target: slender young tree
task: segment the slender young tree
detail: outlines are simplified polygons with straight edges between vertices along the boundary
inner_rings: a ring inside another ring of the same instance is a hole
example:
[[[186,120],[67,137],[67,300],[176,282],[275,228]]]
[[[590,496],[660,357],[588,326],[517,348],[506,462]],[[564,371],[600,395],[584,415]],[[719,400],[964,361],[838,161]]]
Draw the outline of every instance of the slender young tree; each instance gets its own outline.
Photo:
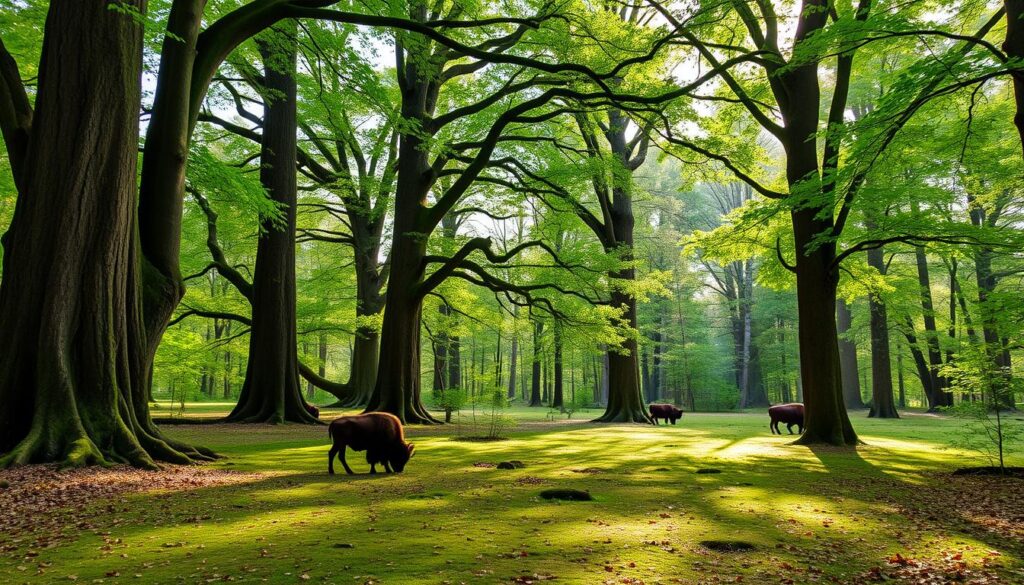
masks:
[[[869,296],[871,341],[872,385],[872,401],[869,417],[876,418],[899,418],[895,405],[892,378],[888,315],[885,301],[875,292]],[[882,246],[867,251],[868,265],[884,276],[887,270]]]
[[[838,299],[837,306],[837,324],[839,337],[839,347],[842,373],[843,393],[845,405],[849,409],[861,409],[865,407],[861,393],[859,379],[859,373],[856,344],[849,338],[852,321],[852,312],[849,305],[845,299]]]
[[[531,391],[529,405],[535,407],[543,405],[541,386],[542,346],[542,337],[544,325],[543,321],[537,319],[533,320],[532,364]]]

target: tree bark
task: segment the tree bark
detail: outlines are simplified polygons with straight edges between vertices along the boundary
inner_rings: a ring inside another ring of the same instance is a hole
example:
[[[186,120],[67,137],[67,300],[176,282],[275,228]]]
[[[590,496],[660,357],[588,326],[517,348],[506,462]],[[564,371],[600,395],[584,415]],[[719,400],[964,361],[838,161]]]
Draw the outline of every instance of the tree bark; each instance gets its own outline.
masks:
[[[1010,59],[1019,61],[1024,59],[1024,20],[1024,0],[1004,0],[1007,23],[1005,40],[1003,44],[1003,50]],[[1016,110],[1014,118],[1014,122],[1024,149],[1024,71],[1017,69],[1012,74]]]
[[[1007,341],[999,332],[999,307],[993,305],[991,297],[996,291],[999,280],[992,268],[995,253],[992,247],[981,245],[974,248],[975,273],[978,292],[978,305],[985,351],[988,357],[993,378],[991,385],[1001,396],[1009,397],[1007,408],[1014,408],[1013,393],[1009,386],[1012,381],[1012,363]],[[1007,203],[1004,196],[991,204],[991,209],[987,208],[972,196],[968,196],[970,220],[975,227],[995,228]]]
[[[283,226],[265,219],[258,243],[252,290],[252,319],[246,375],[237,405],[227,417],[226,421],[247,423],[318,422],[307,410],[301,387],[297,353],[295,261],[297,185],[296,145],[297,113],[295,70],[297,57],[296,24],[290,21],[256,39],[264,65],[264,116],[261,150],[260,180],[272,200],[278,204],[283,216]]]
[[[543,405],[541,389],[541,363],[542,359],[541,344],[541,338],[543,331],[543,322],[539,321],[534,321],[533,332],[532,357],[532,371],[531,390],[529,406],[537,407]]]
[[[822,234],[831,234],[835,226],[832,204],[801,204],[805,196],[824,194],[825,189],[818,162],[818,144],[820,96],[817,61],[812,60],[777,71],[771,82],[773,91],[780,104],[785,125],[782,141],[786,156],[786,175],[791,199],[796,203],[790,211],[796,252],[796,275],[799,323],[800,371],[805,409],[805,431],[797,442],[801,444],[824,443],[838,445],[854,445],[859,441],[849,419],[843,400],[837,329],[835,320],[838,276],[835,241],[819,242]],[[805,0],[795,33],[797,46],[827,24],[828,2]],[[845,88],[837,88],[831,109],[845,110]]]
[[[510,400],[516,398],[516,384],[517,370],[518,348],[518,336],[515,331],[515,327],[513,327],[513,333],[509,363],[509,375],[507,387],[507,396]]]
[[[4,277],[0,286],[0,404],[0,466],[57,461],[67,465],[125,463],[153,469],[158,461],[185,463],[206,455],[163,438],[149,420],[148,406],[151,360],[143,303],[136,209],[138,114],[141,93],[142,27],[130,17],[110,11],[105,0],[61,0],[50,3],[40,64],[36,108],[20,170],[19,195],[10,229],[4,237]],[[144,1],[125,2],[134,9],[145,10]]]
[[[632,193],[632,172],[625,176],[621,169],[632,169],[637,162],[630,159],[631,153],[626,137],[628,119],[618,109],[610,109],[608,113],[608,125],[605,134],[615,165],[610,191],[611,197],[608,220],[611,234],[603,239],[606,251],[616,254],[626,266],[608,274],[611,282],[630,282],[635,280],[635,270],[633,266],[634,224]],[[608,352],[608,399],[604,414],[594,422],[632,422],[654,424],[642,399],[637,340],[630,334],[620,346]],[[634,332],[637,328],[637,315],[636,298],[616,285],[611,292],[611,306],[623,309],[620,324]]]
[[[869,296],[870,316],[872,371],[872,405],[868,416],[872,418],[900,418],[895,407],[892,380],[890,345],[886,304],[876,293]],[[882,247],[867,251],[868,264],[884,275],[886,271]]]
[[[857,360],[857,352],[855,343],[849,339],[852,317],[851,309],[844,299],[838,299],[837,304],[837,322],[839,337],[839,345],[843,393],[845,405],[849,409],[863,409],[865,406],[862,399],[859,381],[859,370]]]
[[[915,254],[925,332],[925,341],[927,347],[931,381],[927,398],[929,402],[929,411],[934,411],[938,408],[952,406],[952,394],[947,390],[949,383],[940,373],[943,363],[937,330],[930,284],[930,279],[926,253],[922,247],[915,247]]]
[[[562,327],[560,323],[556,321],[554,328],[554,366],[553,379],[554,385],[551,406],[560,410],[564,410],[564,381],[563,360]]]
[[[662,314],[659,313],[655,322],[659,330],[652,333],[651,338],[653,346],[650,379],[652,388],[651,391],[651,401],[657,401],[661,399],[662,386],[664,375],[662,367],[663,335],[661,329],[665,324]]]

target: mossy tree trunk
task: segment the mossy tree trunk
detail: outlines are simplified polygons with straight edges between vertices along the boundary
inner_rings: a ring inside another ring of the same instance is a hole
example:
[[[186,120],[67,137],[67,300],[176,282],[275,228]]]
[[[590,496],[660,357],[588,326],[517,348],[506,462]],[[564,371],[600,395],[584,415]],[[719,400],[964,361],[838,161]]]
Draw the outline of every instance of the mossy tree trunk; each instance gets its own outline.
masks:
[[[252,319],[246,375],[238,403],[225,420],[232,422],[261,423],[302,422],[311,423],[318,422],[307,410],[301,387],[297,355],[295,249],[297,188],[296,180],[296,89],[295,72],[297,49],[295,35],[297,28],[293,21],[286,21],[276,30],[264,34],[256,40],[264,65],[264,116],[262,137],[260,179],[272,200],[278,203],[283,216],[280,225],[269,219],[264,221],[258,243],[252,290]]]
[[[34,114],[29,116],[24,147],[7,143],[20,191],[13,220],[4,240],[4,276],[0,289],[0,401],[0,465],[47,462],[77,465],[119,462],[152,469],[158,461],[186,463],[204,454],[163,439],[148,417],[148,401],[152,344],[146,324],[135,208],[138,118],[141,88],[142,29],[132,18],[109,10],[105,0],[56,0],[49,5]],[[141,0],[126,3],[138,10],[146,9]]]

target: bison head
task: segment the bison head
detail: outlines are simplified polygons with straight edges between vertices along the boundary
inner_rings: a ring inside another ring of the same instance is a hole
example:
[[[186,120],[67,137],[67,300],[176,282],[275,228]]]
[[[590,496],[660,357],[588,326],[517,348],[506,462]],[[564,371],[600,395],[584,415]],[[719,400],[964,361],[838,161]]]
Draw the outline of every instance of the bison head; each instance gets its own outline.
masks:
[[[390,462],[392,467],[395,472],[402,472],[404,468],[413,454],[415,448],[413,444],[409,443],[405,443],[402,448],[397,449],[393,455]]]

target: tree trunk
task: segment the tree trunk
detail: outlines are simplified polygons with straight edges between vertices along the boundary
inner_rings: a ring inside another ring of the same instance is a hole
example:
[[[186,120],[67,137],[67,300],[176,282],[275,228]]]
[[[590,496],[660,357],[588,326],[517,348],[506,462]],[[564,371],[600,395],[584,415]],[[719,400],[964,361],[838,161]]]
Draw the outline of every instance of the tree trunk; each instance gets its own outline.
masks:
[[[887,319],[887,309],[883,300],[875,294],[869,296],[871,340],[872,374],[872,405],[868,416],[872,418],[900,418],[895,407],[892,380],[889,333]],[[867,251],[868,265],[878,270],[879,274],[885,275],[885,266],[882,247]]]
[[[543,322],[535,320],[533,330],[532,359],[532,376],[531,391],[529,405],[535,407],[543,405],[541,390],[541,362],[542,358],[541,349],[541,336],[543,332]]]
[[[326,377],[328,355],[328,349],[327,334],[324,332],[320,332],[318,340],[318,375],[322,378]]]
[[[760,354],[757,344],[752,344],[749,371],[748,401],[747,408],[762,408],[770,405],[762,374]]]
[[[339,405],[349,408],[362,408],[368,403],[376,382],[381,332],[374,326],[358,325],[354,336],[349,378],[345,385],[345,397],[339,400]],[[357,290],[358,303],[356,309],[357,322],[374,319],[384,309],[384,300],[381,294],[382,278],[377,257],[380,247],[380,235],[369,235],[365,234],[356,240],[367,243],[360,244],[356,250]]]
[[[660,329],[665,325],[660,312],[656,320],[656,324],[660,330],[654,332],[651,337],[653,343],[652,352],[652,367],[650,376],[652,389],[651,392],[651,400],[656,401],[660,400],[664,375],[662,368],[662,348],[663,335]]]
[[[650,373],[650,359],[649,350],[645,344],[641,349],[641,354],[640,363],[641,367],[642,389],[645,400],[648,404],[657,401],[652,395],[652,385]]]
[[[1024,0],[1004,0],[1004,6],[1006,13],[1007,23],[1005,40],[1003,44],[1003,50],[1010,59],[1019,61],[1024,59],[1024,20]],[[1012,74],[1016,110],[1014,118],[1014,123],[1024,147],[1024,73],[1017,69]]]
[[[836,445],[855,445],[858,441],[849,419],[843,400],[837,329],[835,321],[837,278],[832,266],[834,256],[828,244],[806,253],[818,234],[825,230],[817,218],[818,210],[801,209],[791,213],[798,257],[797,265],[798,333],[800,353],[800,387],[805,408],[805,431],[797,442],[801,444],[826,443]]]
[[[296,199],[296,90],[295,71],[297,51],[296,25],[292,22],[281,26],[287,30],[270,32],[256,41],[264,64],[264,116],[261,150],[260,181],[284,215],[283,225],[275,225],[270,219],[264,222],[258,244],[253,280],[252,319],[246,375],[237,405],[225,420],[230,422],[279,424],[283,422],[318,423],[307,410],[301,387],[297,355],[295,261]]]
[[[917,375],[921,383],[925,398],[930,403],[933,392],[930,386],[933,381],[932,376],[923,352],[919,348],[916,335],[914,332],[914,325],[911,316],[905,316],[904,329],[903,333],[915,364]]]
[[[907,409],[905,381],[903,369],[902,352],[897,350],[896,356],[897,368],[898,392],[898,408],[903,409]]]
[[[636,339],[629,335],[620,348],[608,353],[608,398],[605,413],[594,422],[632,422],[653,424],[643,400],[639,375],[638,350]],[[615,239],[611,248],[627,266],[610,274],[612,281],[632,282],[635,278],[635,270],[633,266],[634,220],[632,205],[631,176],[613,187],[610,217]],[[610,144],[610,150],[624,167],[628,168],[626,140],[626,119],[615,109],[609,112],[609,130],[607,134]],[[611,306],[624,309],[620,324],[633,330],[637,328],[636,298],[617,287],[611,293]]]
[[[441,396],[448,386],[447,380],[448,368],[448,351],[447,336],[443,333],[439,333],[435,335],[431,341],[433,356],[433,371],[432,389],[436,396]],[[449,308],[446,302],[442,302],[438,308],[439,312],[442,316],[442,323],[449,314]],[[443,323],[441,327],[447,327]]]
[[[818,160],[821,99],[817,60],[809,59],[770,74],[770,84],[780,107],[785,126],[781,141],[786,154],[786,176],[791,204],[791,218],[796,254],[796,274],[799,323],[800,371],[805,409],[805,430],[797,444],[857,445],[858,440],[844,405],[836,323],[836,290],[839,281],[835,240],[821,241],[822,236],[832,236],[835,228],[834,205],[830,198],[834,177],[822,177]],[[823,0],[805,0],[796,24],[794,47],[798,47],[827,25],[829,3]],[[845,88],[836,86],[831,111],[845,111]],[[825,165],[835,162],[826,152]],[[852,60],[852,53],[841,58]],[[848,82],[848,77],[837,81]]]
[[[109,10],[105,0],[62,0],[49,4],[32,127],[20,167],[19,195],[10,229],[4,236],[4,276],[0,288],[0,400],[0,465],[52,462],[74,465],[120,462],[153,469],[156,460],[183,464],[204,454],[164,439],[151,423],[147,406],[152,360],[144,313],[136,211],[136,174],[142,54],[142,26],[132,18]],[[144,10],[143,1],[124,2],[133,9]]]
[[[862,399],[859,381],[859,370],[857,360],[857,352],[855,343],[849,338],[852,321],[852,313],[848,304],[844,299],[838,299],[837,304],[837,321],[839,337],[839,346],[842,375],[842,386],[845,405],[849,409],[863,409],[865,406]]]
[[[603,406],[608,404],[610,392],[610,377],[609,354],[606,350],[602,355],[601,362],[600,393],[600,402]]]
[[[450,388],[461,389],[462,385],[461,376],[461,364],[460,341],[458,336],[451,336],[449,340],[448,365],[449,365],[448,379]]]
[[[338,405],[347,408],[360,408],[365,406],[368,402],[374,386],[377,374],[380,340],[380,333],[374,327],[359,327],[355,332],[351,357],[349,381],[345,384],[346,393],[345,398],[338,401]]]
[[[564,382],[563,359],[562,332],[562,327],[560,323],[556,321],[554,328],[554,366],[553,381],[554,385],[551,406],[560,410],[564,410]]]
[[[928,352],[931,382],[930,387],[931,391],[928,395],[929,411],[952,405],[952,393],[947,390],[949,383],[940,373],[943,363],[939,341],[930,286],[930,280],[926,253],[922,247],[916,247],[915,252],[925,333],[925,340]]]
[[[518,336],[513,328],[513,333],[510,356],[509,363],[509,375],[507,389],[507,396],[510,400],[516,398],[516,384],[517,370],[518,348]]]
[[[1010,386],[1012,379],[1012,366],[1006,340],[1000,335],[998,321],[998,307],[991,304],[990,297],[995,292],[999,280],[992,268],[994,252],[992,248],[987,246],[976,246],[974,250],[979,313],[982,324],[982,337],[986,354],[990,362],[992,381],[990,386],[996,390],[1000,396],[1009,397],[1007,408],[1014,408],[1013,394]],[[1002,212],[1001,207],[990,212],[972,197],[968,197],[971,222],[978,227],[994,227]]]
[[[420,237],[409,224],[409,218],[405,217],[407,210],[396,209],[395,238],[396,246],[391,255],[392,267],[389,283],[381,336],[379,364],[386,365],[378,369],[377,379],[365,412],[389,412],[408,424],[428,424],[440,422],[431,416],[423,405],[421,395],[420,337],[422,302],[417,289],[423,278],[423,259],[426,252],[425,239]]]

